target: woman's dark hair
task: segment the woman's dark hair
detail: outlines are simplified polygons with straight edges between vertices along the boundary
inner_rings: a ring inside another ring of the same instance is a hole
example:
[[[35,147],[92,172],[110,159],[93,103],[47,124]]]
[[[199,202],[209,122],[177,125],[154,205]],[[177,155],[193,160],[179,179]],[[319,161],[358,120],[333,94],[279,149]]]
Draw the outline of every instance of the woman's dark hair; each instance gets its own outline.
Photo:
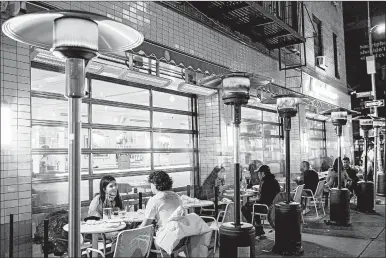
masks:
[[[333,164],[333,170],[336,172],[338,172],[338,163],[339,161],[339,165],[341,169],[343,168],[343,164],[341,159],[339,157],[337,158],[336,158]]]
[[[250,173],[252,173],[256,170],[259,169],[258,163],[259,165],[260,163],[260,167],[262,163],[263,164],[260,160],[253,160],[251,164],[249,165],[248,169]]]
[[[149,175],[148,180],[149,183],[153,183],[158,191],[167,191],[172,189],[173,181],[172,179],[166,172],[162,171],[156,171],[154,172],[153,172]]]
[[[105,190],[108,184],[112,182],[117,180],[113,177],[108,175],[107,176],[103,176],[100,181],[100,189],[99,193],[100,197],[100,200],[104,203],[106,199],[106,194]],[[118,207],[121,209],[123,209],[123,205],[120,197],[119,192],[117,189],[117,194],[114,200],[117,207]]]
[[[267,165],[262,165],[261,167],[260,165],[259,172],[263,172],[265,174],[263,175],[267,175],[271,174],[270,167]]]

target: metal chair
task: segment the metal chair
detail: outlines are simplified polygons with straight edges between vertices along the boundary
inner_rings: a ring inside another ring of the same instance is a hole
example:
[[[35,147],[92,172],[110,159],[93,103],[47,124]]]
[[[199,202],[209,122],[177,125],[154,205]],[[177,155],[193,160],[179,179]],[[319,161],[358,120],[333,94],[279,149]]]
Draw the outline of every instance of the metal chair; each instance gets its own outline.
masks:
[[[252,225],[254,225],[254,216],[257,215],[259,216],[262,222],[262,225],[264,225],[264,221],[268,219],[268,217],[269,207],[267,205],[263,204],[253,204],[252,217]],[[267,212],[266,213],[260,212],[255,212],[255,207],[260,207],[265,208]]]
[[[301,204],[302,193],[304,188],[304,184],[302,185],[300,185],[296,187],[294,194],[293,200],[298,203]],[[303,224],[304,224],[304,219],[303,214],[301,211],[301,216]]]
[[[209,225],[212,230],[213,230],[215,234],[214,247],[213,253],[215,254],[216,253],[217,241],[218,236],[219,232],[219,228],[217,220],[215,218],[208,216],[199,216],[203,219],[207,219],[212,221]]]
[[[153,224],[145,227],[128,230],[121,231],[117,237],[117,241],[115,247],[114,257],[124,257],[129,258],[148,257],[150,250],[153,238],[154,231]],[[100,255],[105,258],[104,252],[91,248],[87,248],[87,254],[90,258],[90,252],[94,252]]]
[[[186,256],[188,253],[188,246],[190,238],[188,237],[184,237],[174,249],[171,254],[171,258],[178,257],[178,254],[182,252],[184,252]],[[162,258],[164,257],[163,254],[164,251],[158,246],[155,243],[155,248],[157,249],[151,249],[150,252],[158,254],[160,254]]]
[[[304,197],[306,200],[311,199],[311,202],[315,208],[316,212],[316,216],[317,218],[319,217],[318,215],[317,204],[323,204],[321,205],[322,207],[323,213],[325,216],[325,212],[322,197],[323,199],[324,185],[324,181],[319,181],[317,187],[315,191],[315,195],[310,189],[305,189],[302,191],[306,192],[310,192],[311,194],[311,196],[304,196]],[[308,206],[310,205],[305,205]]]

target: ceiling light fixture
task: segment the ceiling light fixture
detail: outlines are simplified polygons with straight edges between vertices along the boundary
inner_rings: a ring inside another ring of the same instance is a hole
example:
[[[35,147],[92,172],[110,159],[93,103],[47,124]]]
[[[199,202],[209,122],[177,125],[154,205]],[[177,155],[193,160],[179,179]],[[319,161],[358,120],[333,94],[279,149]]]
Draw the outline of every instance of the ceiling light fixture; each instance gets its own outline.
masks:
[[[214,89],[211,89],[184,82],[183,82],[179,84],[177,88],[178,90],[184,92],[198,95],[209,96],[214,94],[218,91]]]

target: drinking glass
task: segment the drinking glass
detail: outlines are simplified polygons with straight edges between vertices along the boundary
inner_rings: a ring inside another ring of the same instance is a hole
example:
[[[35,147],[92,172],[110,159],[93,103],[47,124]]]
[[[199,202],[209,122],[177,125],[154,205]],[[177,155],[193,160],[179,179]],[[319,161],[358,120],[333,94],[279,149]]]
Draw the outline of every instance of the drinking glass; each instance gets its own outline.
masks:
[[[112,218],[112,208],[103,208],[103,220],[108,220]]]

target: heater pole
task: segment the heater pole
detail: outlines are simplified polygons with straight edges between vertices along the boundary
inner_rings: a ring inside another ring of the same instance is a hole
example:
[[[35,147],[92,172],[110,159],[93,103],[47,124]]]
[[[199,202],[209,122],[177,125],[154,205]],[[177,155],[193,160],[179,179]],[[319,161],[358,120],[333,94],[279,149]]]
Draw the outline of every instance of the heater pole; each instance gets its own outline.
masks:
[[[290,179],[290,138],[291,122],[291,118],[289,117],[285,117],[284,120],[285,140],[285,149],[286,161],[285,165],[286,181],[287,204],[289,204],[291,201]]]
[[[236,105],[232,106],[234,107],[234,126],[233,134],[234,144],[234,152],[233,156],[234,156],[235,171],[234,175],[235,189],[234,193],[235,209],[235,227],[239,227],[241,225],[240,214],[240,209],[241,211],[240,204],[240,174],[239,153],[239,135],[241,119],[241,106],[236,104]]]
[[[66,96],[68,99],[69,109],[68,132],[68,141],[69,147],[68,149],[69,165],[69,238],[68,253],[69,257],[81,257],[80,242],[81,200],[81,149],[80,145],[81,141],[81,108],[82,98],[84,97],[85,69],[85,60],[80,58],[67,58],[65,67],[66,71]]]
[[[342,129],[342,125],[338,125],[336,128],[338,136],[338,189],[342,189],[342,175],[341,158],[341,141]]]
[[[366,183],[367,181],[367,166],[368,158],[367,154],[368,150],[368,131],[366,130],[364,130],[364,146],[365,144],[364,149],[365,153],[364,168],[365,172],[364,170],[364,179]]]

